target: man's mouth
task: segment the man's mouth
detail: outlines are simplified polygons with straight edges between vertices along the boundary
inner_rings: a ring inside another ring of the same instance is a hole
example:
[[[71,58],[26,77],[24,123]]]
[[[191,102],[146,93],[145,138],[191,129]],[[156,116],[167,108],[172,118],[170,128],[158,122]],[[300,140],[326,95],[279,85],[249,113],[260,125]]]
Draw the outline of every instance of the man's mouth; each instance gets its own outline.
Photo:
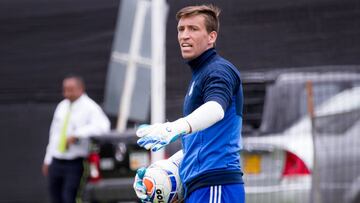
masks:
[[[185,48],[190,47],[192,47],[192,45],[188,43],[183,43],[182,42],[181,47]]]

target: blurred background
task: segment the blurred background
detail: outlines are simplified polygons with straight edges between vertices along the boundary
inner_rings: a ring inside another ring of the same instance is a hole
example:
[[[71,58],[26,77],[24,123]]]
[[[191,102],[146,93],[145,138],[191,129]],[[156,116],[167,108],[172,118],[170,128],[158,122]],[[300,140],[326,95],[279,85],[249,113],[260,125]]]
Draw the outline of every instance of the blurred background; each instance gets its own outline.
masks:
[[[208,1],[183,0],[179,1],[167,1],[165,40],[165,85],[165,119],[172,121],[182,115],[182,102],[191,73],[180,54],[178,46],[175,13],[184,6],[205,3],[214,3],[222,9],[220,20],[220,31],[217,43],[217,51],[240,69],[244,86],[245,100],[243,136],[244,140],[243,162],[248,202],[360,202],[360,90],[360,0],[302,0],[294,1],[242,0]],[[1,155],[0,172],[0,202],[48,202],[46,180],[40,172],[48,139],[49,126],[57,103],[62,99],[61,90],[62,79],[70,73],[82,75],[86,82],[88,95],[102,105],[112,122],[112,129],[116,128],[119,97],[125,79],[126,63],[117,62],[129,60],[126,56],[115,54],[129,52],[135,13],[138,1],[104,0],[57,0],[53,1],[39,0],[1,0],[0,5],[0,148]],[[131,99],[133,106],[127,123],[129,128],[140,123],[150,122],[150,75],[146,58],[151,57],[149,23],[144,23],[140,53],[145,62],[139,64],[136,90]]]

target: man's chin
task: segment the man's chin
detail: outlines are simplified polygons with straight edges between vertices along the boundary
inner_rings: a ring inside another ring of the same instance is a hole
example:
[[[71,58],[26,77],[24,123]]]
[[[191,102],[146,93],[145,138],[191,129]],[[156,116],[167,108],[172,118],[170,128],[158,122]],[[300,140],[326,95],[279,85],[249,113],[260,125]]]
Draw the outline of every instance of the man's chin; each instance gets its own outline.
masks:
[[[182,55],[183,59],[188,60],[192,60],[193,59],[193,55],[188,53],[182,53]]]

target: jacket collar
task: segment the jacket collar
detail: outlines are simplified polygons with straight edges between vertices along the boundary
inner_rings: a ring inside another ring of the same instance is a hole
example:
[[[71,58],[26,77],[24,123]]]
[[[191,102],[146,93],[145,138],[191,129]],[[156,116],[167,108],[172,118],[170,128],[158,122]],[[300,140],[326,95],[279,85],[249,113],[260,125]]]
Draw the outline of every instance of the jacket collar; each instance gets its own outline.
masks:
[[[215,48],[210,48],[201,54],[201,55],[194,59],[187,62],[187,64],[191,67],[192,71],[195,71],[199,69],[204,63],[206,61],[215,55],[216,55],[216,51]]]
[[[67,103],[70,103],[68,104],[72,106],[72,107],[80,103],[81,103],[82,100],[87,97],[87,94],[85,93],[83,93],[79,98],[72,102],[69,101],[71,100],[66,99]]]

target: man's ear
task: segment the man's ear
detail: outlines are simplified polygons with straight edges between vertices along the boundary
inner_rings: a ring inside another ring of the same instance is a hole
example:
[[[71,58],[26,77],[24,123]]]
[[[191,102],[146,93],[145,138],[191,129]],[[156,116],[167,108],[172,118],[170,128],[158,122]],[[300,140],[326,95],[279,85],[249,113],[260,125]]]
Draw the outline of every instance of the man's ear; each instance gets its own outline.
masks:
[[[209,33],[209,36],[208,41],[209,39],[208,43],[211,44],[215,44],[217,37],[217,32],[215,31],[213,31]]]

